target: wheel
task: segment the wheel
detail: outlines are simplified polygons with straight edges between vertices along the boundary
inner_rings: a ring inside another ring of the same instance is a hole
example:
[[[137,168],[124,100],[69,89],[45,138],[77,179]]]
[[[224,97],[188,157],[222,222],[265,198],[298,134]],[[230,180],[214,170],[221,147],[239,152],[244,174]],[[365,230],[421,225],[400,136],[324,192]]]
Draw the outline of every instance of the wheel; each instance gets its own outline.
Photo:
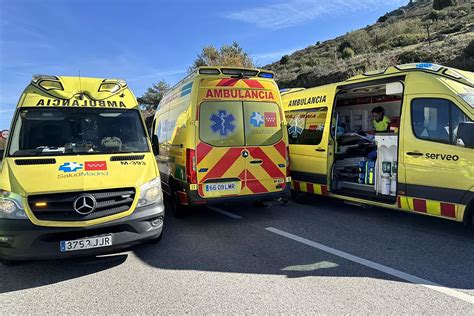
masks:
[[[304,200],[307,196],[308,195],[304,192],[292,190],[290,192],[291,199],[292,201],[297,203],[304,204]]]
[[[174,217],[179,218],[184,218],[189,216],[190,214],[189,207],[183,205],[179,202],[179,198],[177,192],[173,186],[171,194],[170,203],[172,211]]]

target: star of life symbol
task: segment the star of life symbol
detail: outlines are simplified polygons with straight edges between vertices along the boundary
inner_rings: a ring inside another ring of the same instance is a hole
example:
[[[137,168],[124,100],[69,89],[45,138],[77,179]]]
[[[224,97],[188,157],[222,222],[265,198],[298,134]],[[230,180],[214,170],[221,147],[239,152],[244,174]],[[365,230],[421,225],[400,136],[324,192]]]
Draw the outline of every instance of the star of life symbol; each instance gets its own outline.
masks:
[[[58,171],[69,172],[75,172],[82,169],[83,168],[83,164],[81,163],[71,162],[67,162],[65,163],[59,167]]]
[[[256,127],[260,127],[264,122],[264,118],[262,114],[258,112],[253,112],[250,118],[250,122],[252,126]]]
[[[222,137],[228,136],[226,135],[233,133],[235,129],[235,124],[233,123],[235,120],[233,114],[229,114],[224,110],[219,110],[218,113],[213,114],[210,118],[211,123],[212,121],[211,127],[210,125],[211,129],[214,133],[220,133],[218,134]]]
[[[303,132],[304,128],[304,118],[301,118],[298,114],[296,117],[291,120],[289,124],[290,126],[288,130],[288,131],[292,138],[297,138]]]

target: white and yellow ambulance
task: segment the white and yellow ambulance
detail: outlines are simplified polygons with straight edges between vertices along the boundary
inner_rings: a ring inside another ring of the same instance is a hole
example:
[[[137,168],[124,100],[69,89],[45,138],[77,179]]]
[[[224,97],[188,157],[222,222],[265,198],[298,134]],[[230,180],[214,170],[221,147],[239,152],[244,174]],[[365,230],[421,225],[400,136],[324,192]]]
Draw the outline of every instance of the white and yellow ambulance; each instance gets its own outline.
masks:
[[[153,125],[154,138],[160,141],[160,151],[158,162],[164,191],[172,198],[175,214],[179,216],[186,214],[187,206],[253,199],[263,201],[286,197],[289,192],[287,141],[279,91],[271,72],[255,69],[216,67],[201,67],[173,87],[164,97],[158,107]]]
[[[335,197],[357,204],[374,205],[472,223],[474,211],[474,73],[428,63],[416,63],[397,66],[357,76],[344,82],[307,89],[293,89],[282,93],[282,100],[288,127],[291,166],[292,188],[296,192],[307,192]],[[380,124],[373,112],[383,111],[385,127],[380,130]]]
[[[11,260],[64,257],[99,254],[123,248],[144,240],[160,240],[163,224],[164,210],[159,175],[154,153],[142,120],[135,97],[124,81],[94,78],[62,77],[40,75],[34,77],[19,99],[5,151],[0,162],[0,258]]]

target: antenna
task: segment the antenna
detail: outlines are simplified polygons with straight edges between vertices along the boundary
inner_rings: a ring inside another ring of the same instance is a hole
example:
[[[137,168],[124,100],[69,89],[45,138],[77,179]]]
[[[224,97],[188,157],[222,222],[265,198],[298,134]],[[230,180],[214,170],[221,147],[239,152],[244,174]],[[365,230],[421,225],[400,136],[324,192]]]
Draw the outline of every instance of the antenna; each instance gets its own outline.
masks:
[[[78,75],[80,88],[79,95],[79,99],[82,100],[83,98],[83,94],[81,80],[81,76],[79,68],[78,71]]]

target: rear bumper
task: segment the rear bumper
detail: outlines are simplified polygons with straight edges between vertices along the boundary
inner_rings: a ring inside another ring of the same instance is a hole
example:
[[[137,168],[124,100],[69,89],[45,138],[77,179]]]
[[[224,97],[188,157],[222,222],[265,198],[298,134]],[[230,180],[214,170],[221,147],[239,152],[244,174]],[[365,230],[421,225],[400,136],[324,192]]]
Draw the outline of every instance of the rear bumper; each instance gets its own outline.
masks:
[[[290,189],[290,182],[288,182],[283,190],[276,192],[237,196],[222,197],[212,198],[204,198],[200,196],[197,190],[190,190],[189,185],[185,184],[181,189],[186,193],[187,197],[188,205],[192,206],[203,205],[208,205],[230,203],[246,201],[271,201],[281,199],[289,199]]]
[[[67,258],[81,256],[87,256],[110,253],[147,240],[158,238],[161,234],[163,226],[163,222],[155,226],[151,223],[160,217],[164,218],[164,207],[162,202],[156,204],[136,209],[130,216],[106,223],[89,227],[77,228],[68,228],[46,227],[33,225],[29,220],[12,220],[0,219],[0,236],[6,236],[13,237],[13,241],[10,245],[0,244],[0,257],[9,260],[23,260],[40,259]],[[108,247],[68,252],[60,252],[60,241],[91,237],[101,235],[112,235],[113,245]]]

